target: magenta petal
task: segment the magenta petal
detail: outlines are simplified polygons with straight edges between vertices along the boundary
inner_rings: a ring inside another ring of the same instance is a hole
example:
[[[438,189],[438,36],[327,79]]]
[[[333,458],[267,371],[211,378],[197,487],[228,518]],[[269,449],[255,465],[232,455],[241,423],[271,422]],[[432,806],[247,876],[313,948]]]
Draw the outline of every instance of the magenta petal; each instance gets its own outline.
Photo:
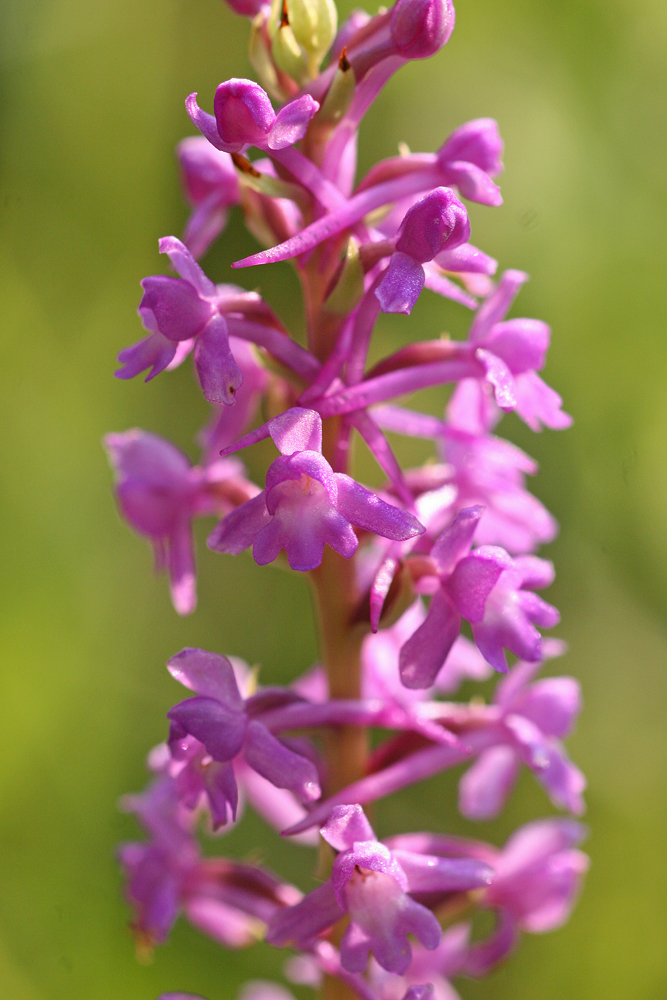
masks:
[[[472,163],[464,161],[452,161],[442,165],[442,174],[447,183],[457,186],[462,196],[470,200],[483,204],[495,207],[500,206],[503,202],[499,187],[492,181],[488,174]]]
[[[408,255],[421,264],[433,259],[441,252],[464,243],[470,236],[470,226],[466,210],[449,187],[438,187],[420,199],[409,209],[401,223],[397,234],[395,246],[397,251]]]
[[[167,668],[172,676],[183,685],[201,696],[216,699],[237,711],[242,711],[243,704],[231,663],[225,656],[192,647],[186,647],[168,661]]]
[[[173,359],[177,349],[177,344],[166,338],[160,333],[156,331],[140,341],[120,351],[118,355],[118,361],[125,366],[115,372],[116,377],[122,379],[130,379],[147,369],[151,369],[145,380],[150,380],[166,369]]]
[[[438,590],[431,601],[426,619],[401,648],[399,659],[400,678],[405,687],[413,689],[432,688],[439,671],[443,665],[460,631],[461,620],[457,612],[442,592]]]
[[[403,1000],[431,1000],[434,996],[434,986],[430,983],[411,986],[404,995]]]
[[[555,578],[553,562],[531,555],[517,557],[513,561],[514,568],[519,572],[520,587],[536,590],[548,587],[552,584]]]
[[[196,577],[195,568],[194,545],[191,522],[186,518],[182,518],[169,535],[169,558],[168,563],[171,595],[174,607],[178,614],[185,615],[190,614],[196,609]]]
[[[141,283],[145,293],[139,307],[140,313],[148,309],[153,314],[158,331],[169,339],[175,341],[188,340],[201,332],[213,313],[213,307],[210,302],[203,300],[190,282],[183,279],[161,275],[144,278]]]
[[[412,514],[384,501],[346,475],[338,473],[334,475],[338,488],[337,509],[344,518],[355,526],[393,540],[406,540],[423,533],[425,529]]]
[[[172,236],[159,239],[159,252],[167,254],[173,266],[182,279],[192,285],[199,295],[205,298],[213,298],[216,294],[216,286],[205,274],[188,249],[180,240]]]
[[[529,370],[541,369],[544,365],[550,339],[550,327],[545,323],[532,319],[515,319],[495,324],[485,347],[505,362],[512,373],[516,375]]]
[[[309,94],[305,94],[299,98],[285,105],[278,114],[269,132],[267,142],[269,149],[280,150],[292,145],[303,138],[313,115],[319,110],[319,104]]]
[[[486,974],[506,956],[515,946],[518,936],[518,929],[515,919],[505,911],[501,911],[496,929],[490,937],[483,941],[470,946],[466,955],[462,970],[464,974],[475,977],[480,977]]]
[[[238,791],[232,763],[214,761],[207,766],[204,778],[207,796],[211,812],[214,830],[227,824],[230,814],[232,821],[236,821],[238,806]]]
[[[479,861],[466,858],[444,858],[394,848],[393,853],[407,877],[407,889],[410,893],[431,892],[453,892],[466,891],[487,886],[493,881],[494,871],[490,866]]]
[[[477,526],[484,510],[482,506],[478,505],[462,509],[452,523],[439,535],[434,544],[430,554],[442,575],[447,576],[451,575],[460,559],[469,553]]]
[[[245,738],[247,719],[244,712],[233,709],[214,698],[204,697],[195,697],[182,702],[167,713],[168,718],[179,725],[186,732],[195,737],[204,744],[209,754],[216,760],[223,762],[230,760],[239,752]]]
[[[322,451],[322,419],[316,411],[299,407],[293,407],[269,422],[269,431],[276,446],[282,454],[288,456],[299,451]]]
[[[252,545],[257,535],[270,520],[270,516],[266,508],[266,499],[264,490],[256,496],[238,507],[220,521],[207,540],[207,546],[217,552],[237,555]]]
[[[470,341],[475,344],[484,344],[491,333],[493,327],[504,318],[521,287],[528,279],[528,275],[524,272],[516,270],[507,270],[502,275],[496,288],[480,307],[470,330]]]
[[[226,321],[217,313],[208,323],[197,339],[194,350],[195,366],[204,395],[208,401],[214,404],[224,404],[229,405],[234,403],[236,390],[242,385],[243,377],[230,349]]]
[[[270,921],[266,937],[267,943],[281,947],[292,944],[298,947],[305,947],[317,936],[344,916],[344,912],[337,903],[331,882],[327,881],[314,890],[296,905],[279,910]]]
[[[489,351],[480,348],[475,351],[475,356],[485,369],[488,382],[493,386],[495,399],[500,408],[507,411],[513,410],[517,405],[515,380],[504,361]]]
[[[497,261],[467,242],[457,247],[445,249],[437,254],[435,261],[443,268],[449,271],[493,275],[497,269]]]
[[[248,725],[243,754],[248,765],[277,787],[290,789],[302,803],[312,802],[320,797],[321,792],[316,768],[310,760],[290,750],[266,729],[261,723],[253,720]]]
[[[558,610],[546,602],[537,595],[530,591],[523,590],[519,592],[518,603],[528,620],[542,628],[551,628],[558,624],[560,620],[560,616]]]
[[[515,394],[517,398],[516,412],[533,431],[541,431],[541,425],[554,429],[565,429],[572,424],[572,416],[562,411],[562,398],[533,371],[528,371],[517,376]]]
[[[331,878],[339,903],[345,905],[346,895],[345,890],[358,869],[382,873],[392,878],[400,887],[403,892],[407,889],[407,881],[404,872],[388,847],[375,840],[356,841],[351,848],[339,854],[334,860]]]
[[[383,312],[388,313],[399,313],[410,314],[424,286],[425,278],[424,270],[420,263],[404,253],[397,251],[392,256],[388,267],[375,293]]]
[[[471,623],[480,623],[483,619],[487,600],[502,572],[506,569],[507,563],[502,557],[495,558],[490,554],[481,554],[480,550],[476,550],[459,562],[449,580],[443,585],[460,614]],[[483,547],[487,553],[493,547]]]
[[[355,841],[375,841],[375,834],[366,817],[362,807],[356,803],[352,805],[340,805],[333,808],[326,823],[320,830],[321,835],[336,851],[344,851],[353,847]]]
[[[562,738],[568,734],[581,709],[581,693],[579,683],[572,677],[555,677],[539,681],[530,687],[521,705],[520,711],[546,734]]]
[[[484,751],[477,760],[462,776],[459,787],[459,809],[463,816],[474,820],[485,820],[493,818],[500,812],[518,775],[519,763],[515,752],[511,747],[499,746]]]
[[[275,120],[275,114],[268,95],[258,84],[251,80],[240,78],[233,78],[220,84],[217,89],[214,100],[214,111],[218,134],[230,153],[240,151],[248,144],[263,144]]]
[[[493,177],[502,170],[501,158],[503,150],[503,143],[495,120],[488,118],[480,118],[469,121],[455,130],[438,151],[438,157],[443,162],[458,160],[471,162]]]
[[[221,138],[218,132],[215,117],[203,111],[197,104],[197,92],[191,94],[186,98],[185,103],[187,113],[194,125],[211,144],[217,149],[223,151],[229,151],[226,144]]]
[[[376,871],[365,876],[357,872],[345,888],[347,906],[351,922],[341,942],[341,965],[352,972],[363,972],[367,963],[368,951],[372,951],[379,964],[388,971],[400,975],[406,973],[413,955],[406,934],[413,933],[427,950],[433,950],[439,944],[442,932],[439,923],[430,911],[410,898],[391,875]]]
[[[404,58],[411,59],[427,58],[435,54],[449,39],[454,28],[455,16],[454,8],[450,0],[398,0],[393,9],[390,32],[396,52]]]

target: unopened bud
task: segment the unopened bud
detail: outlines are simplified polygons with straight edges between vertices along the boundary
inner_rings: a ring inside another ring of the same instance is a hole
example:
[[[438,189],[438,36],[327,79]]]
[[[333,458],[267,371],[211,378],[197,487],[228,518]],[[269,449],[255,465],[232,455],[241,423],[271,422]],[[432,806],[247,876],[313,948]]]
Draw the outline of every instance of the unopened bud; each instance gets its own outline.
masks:
[[[337,27],[337,10],[333,0],[273,0],[268,25],[269,33],[273,41],[272,53],[278,67],[296,80],[312,79],[317,75],[321,63],[335,38]]]
[[[431,260],[442,251],[466,242],[470,234],[470,228],[467,213],[464,207],[448,187],[440,187],[422,198],[408,210],[398,231],[396,242],[396,250],[407,254],[420,264]]]
[[[432,56],[448,41],[454,28],[455,12],[451,0],[399,0],[394,7],[390,30],[392,42],[398,54],[408,59],[420,59]]]

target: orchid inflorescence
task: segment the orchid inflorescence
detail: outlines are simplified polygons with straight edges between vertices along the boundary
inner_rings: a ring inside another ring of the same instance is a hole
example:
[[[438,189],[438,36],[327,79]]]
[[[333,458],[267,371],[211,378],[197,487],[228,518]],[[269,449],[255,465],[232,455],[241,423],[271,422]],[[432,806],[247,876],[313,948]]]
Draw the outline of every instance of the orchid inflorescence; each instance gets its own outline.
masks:
[[[508,269],[494,282],[497,262],[472,245],[464,199],[499,206],[502,144],[495,121],[481,118],[459,127],[433,155],[408,151],[380,162],[356,183],[357,133],[361,120],[385,83],[407,61],[435,55],[449,39],[455,20],[450,0],[402,0],[372,16],[357,9],[338,29],[334,0],[228,0],[235,12],[251,19],[250,59],[261,82],[232,78],[217,87],[210,115],[189,95],[186,110],[201,135],[182,140],[177,152],[192,213],[182,239],[166,236],[159,245],[177,274],[146,277],[139,312],[148,336],[120,353],[120,379],[172,370],[192,351],[199,383],[214,413],[199,437],[203,457],[197,467],[169,442],[139,429],[106,437],[121,515],[153,544],[158,568],[168,570],[175,610],[189,615],[196,605],[193,519],[214,514],[221,518],[207,541],[213,551],[236,556],[249,548],[259,566],[274,562],[310,576],[321,635],[321,663],[286,687],[262,686],[243,660],[188,647],[168,661],[169,672],[192,693],[169,711],[169,738],[148,756],[153,779],[146,791],[123,800],[150,837],[120,848],[135,931],[144,950],[165,941],[178,914],[229,949],[260,941],[297,950],[284,967],[288,980],[325,989],[328,999],[452,1000],[452,976],[482,977],[510,952],[522,932],[540,933],[567,919],[588,861],[577,848],[585,831],[573,818],[549,818],[523,826],[500,848],[475,840],[424,832],[378,839],[366,813],[374,801],[449,769],[461,767],[458,809],[470,821],[498,815],[523,765],[533,772],[556,808],[582,814],[584,778],[562,748],[580,708],[579,684],[570,677],[535,679],[544,661],[564,653],[563,643],[539,633],[558,624],[558,611],[536,594],[553,581],[553,566],[533,553],[556,535],[557,523],[524,485],[537,466],[525,453],[492,433],[503,412],[514,411],[532,430],[570,426],[559,396],[539,377],[549,344],[550,328],[540,320],[505,318],[528,275]],[[197,262],[224,229],[229,211],[237,205],[263,249],[233,265],[236,269],[290,259],[303,288],[308,344],[299,344],[257,292],[210,281]],[[319,845],[318,885],[305,894],[258,864],[200,853],[201,817],[209,834],[239,823],[246,803],[297,844]],[[467,339],[406,340],[405,346],[369,368],[369,346],[380,312],[410,314],[424,287],[473,313]],[[418,469],[402,470],[386,433],[426,439],[435,444],[435,460]],[[350,475],[355,432],[365,441],[387,481],[381,490],[369,490]],[[237,452],[269,437],[277,450],[261,487],[248,479]],[[399,406],[395,400],[433,386],[452,386],[442,418]],[[503,675],[491,703],[447,701],[463,682],[486,681],[495,671]],[[242,1000],[290,1000],[285,986],[254,981],[245,988]],[[481,940],[471,933],[473,914],[491,910],[495,928]],[[370,750],[369,731],[384,735]]]

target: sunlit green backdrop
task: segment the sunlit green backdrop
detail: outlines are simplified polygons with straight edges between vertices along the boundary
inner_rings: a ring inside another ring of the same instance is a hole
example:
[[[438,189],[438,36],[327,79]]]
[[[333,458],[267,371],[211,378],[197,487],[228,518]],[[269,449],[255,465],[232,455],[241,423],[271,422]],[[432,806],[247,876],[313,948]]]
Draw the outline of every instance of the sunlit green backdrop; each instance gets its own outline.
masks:
[[[117,841],[136,835],[133,821],[115,810],[120,794],[143,787],[145,751],[165,734],[164,712],[181,694],[164,669],[165,660],[184,645],[204,646],[261,663],[264,679],[283,682],[308,667],[317,655],[305,580],[200,550],[200,610],[184,621],[171,612],[164,580],[152,577],[148,546],[125,529],[115,514],[100,437],[136,425],[169,436],[194,456],[193,436],[207,414],[188,365],[147,385],[113,380],[114,355],[141,335],[136,313],[141,277],[163,270],[156,239],[181,230],[185,219],[173,156],[175,142],[192,131],[182,99],[196,89],[205,108],[222,78],[247,75],[246,26],[217,0],[6,0],[1,6],[0,276],[3,572],[2,576],[0,996],[21,1000],[153,1000],[162,989],[188,989],[216,1000],[232,1000],[244,978],[279,976],[283,954],[266,947],[226,954],[181,922],[151,966],[137,965],[113,854]],[[429,63],[413,63],[394,79],[368,117],[361,145],[361,167],[394,152],[402,139],[414,150],[433,150],[457,124],[477,116],[496,116],[507,145],[502,209],[472,208],[473,240],[502,263],[532,273],[514,313],[548,319],[555,332],[546,378],[562,393],[576,421],[572,431],[534,436],[510,417],[502,430],[541,461],[535,491],[562,522],[561,538],[548,551],[559,571],[550,599],[560,607],[571,651],[562,666],[584,683],[585,712],[569,748],[588,775],[591,870],[582,900],[569,925],[557,934],[525,939],[515,959],[483,983],[460,982],[462,997],[501,1000],[658,1000],[667,996],[667,741],[665,727],[667,652],[667,290],[664,247],[667,216],[667,8],[662,0],[458,0],[456,30],[446,50]],[[479,828],[456,819],[450,777],[406,792],[377,811],[378,833],[424,828],[479,833],[500,842],[516,824],[552,811],[542,791],[526,775],[501,821]],[[263,857],[305,888],[312,885],[309,853],[279,842],[249,815],[240,829],[218,844],[222,852]],[[411,317],[384,322],[385,345],[465,329],[465,310],[425,293]],[[288,324],[301,328],[293,277],[288,265],[240,274],[248,289],[256,282]],[[229,281],[228,263],[255,248],[235,213],[222,245],[205,260],[211,278]],[[247,460],[258,476],[270,452],[259,448]],[[368,482],[376,474],[362,456],[360,468]]]

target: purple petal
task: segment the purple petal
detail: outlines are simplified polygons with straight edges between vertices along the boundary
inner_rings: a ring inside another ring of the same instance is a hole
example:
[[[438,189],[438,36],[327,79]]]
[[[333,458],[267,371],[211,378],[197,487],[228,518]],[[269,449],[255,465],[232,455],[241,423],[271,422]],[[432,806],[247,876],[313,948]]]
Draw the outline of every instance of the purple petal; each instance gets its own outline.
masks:
[[[427,984],[410,986],[402,1000],[431,1000],[434,996],[434,988],[432,984],[428,983]]]
[[[444,585],[450,597],[460,614],[471,623],[478,623],[483,620],[487,599],[510,560],[504,550],[498,549],[498,555],[492,552],[494,547],[486,546],[474,551],[458,563],[450,578]]]
[[[405,894],[393,876],[376,871],[365,876],[357,872],[345,888],[347,908],[352,920],[341,941],[341,965],[352,972],[363,972],[366,966],[368,951],[372,951],[379,964],[388,971],[400,975],[406,973],[413,955],[406,934],[413,933],[428,950],[436,949],[442,934],[439,923],[431,912]]]
[[[493,386],[496,403],[502,409],[508,411],[512,410],[517,406],[515,381],[511,373],[503,361],[495,355],[480,348],[475,351],[475,356],[485,369],[487,381]]]
[[[316,411],[298,407],[293,407],[269,422],[269,432],[278,450],[284,455],[290,455],[299,451],[311,451],[322,452],[322,419]]]
[[[572,677],[557,677],[539,681],[530,688],[521,704],[521,713],[527,717],[546,734],[562,738],[570,732],[573,722],[581,711],[581,692],[579,683]]]
[[[430,554],[443,577],[449,577],[453,572],[458,562],[469,553],[477,526],[484,510],[480,505],[465,508],[461,510],[452,523],[439,535],[434,544]]]
[[[146,278],[140,282],[145,292],[139,307],[140,312],[150,311],[154,317],[157,328],[164,336],[173,341],[182,341],[197,336],[203,329],[211,317],[214,310],[210,302],[201,298],[196,290],[190,282],[180,278],[159,275]]]
[[[511,733],[526,765],[533,770],[555,804],[577,815],[585,811],[582,794],[586,786],[585,778],[579,769],[571,762],[558,742],[545,736],[531,721],[519,715],[510,715],[505,718],[505,726]]]
[[[480,755],[478,759],[462,776],[459,786],[459,810],[467,819],[484,820],[494,818],[501,810],[516,780],[519,770],[519,762],[513,748],[500,746],[491,748]]]
[[[283,947],[292,944],[303,949],[317,936],[344,916],[344,912],[337,903],[331,882],[327,881],[307,895],[301,902],[278,911],[269,923],[266,939],[269,944]]]
[[[223,762],[231,760],[240,750],[246,734],[247,720],[244,712],[234,710],[216,699],[207,697],[195,697],[182,702],[167,713],[168,718],[179,725],[186,732],[194,736],[205,745],[208,753],[216,760]]]
[[[248,144],[263,144],[276,118],[268,95],[256,82],[247,79],[233,78],[220,84],[217,89],[214,100],[214,111],[218,134],[229,152],[239,152]]]
[[[198,648],[186,647],[168,661],[167,668],[172,676],[183,685],[203,697],[216,699],[235,711],[242,711],[243,701],[239,692],[233,668],[227,657]]]
[[[407,877],[407,889],[410,893],[431,892],[464,892],[489,885],[493,881],[494,871],[491,867],[479,861],[469,859],[447,858],[394,849],[393,853]]]
[[[513,564],[519,575],[520,587],[532,590],[542,589],[550,586],[555,578],[554,566],[551,561],[528,555],[515,558]]]
[[[375,494],[365,488],[346,475],[338,473],[334,475],[338,488],[337,509],[342,516],[352,524],[365,530],[393,540],[406,540],[423,533],[425,529],[412,514],[382,500]]]
[[[472,750],[458,742],[454,745],[438,746],[415,752],[380,771],[359,780],[314,807],[307,818],[282,833],[285,837],[302,832],[312,826],[325,821],[334,805],[350,803],[368,803],[377,800],[462,762],[470,757]]]
[[[388,267],[375,293],[383,312],[388,313],[399,313],[410,314],[424,286],[425,278],[424,270],[420,263],[404,253],[397,251],[392,256]]]
[[[355,841],[374,841],[376,838],[361,806],[357,804],[335,806],[332,810],[326,823],[320,830],[321,835],[336,851],[344,851],[353,846]]]
[[[351,848],[341,853],[335,858],[332,871],[332,883],[339,903],[346,908],[346,888],[358,869],[382,873],[391,877],[400,887],[403,892],[408,888],[405,874],[389,848],[373,839],[355,842]]]
[[[214,404],[224,404],[229,405],[234,403],[236,390],[242,385],[243,377],[230,349],[226,321],[217,313],[208,323],[197,339],[194,350],[194,358],[197,372],[204,395],[208,401]]]
[[[480,681],[486,680],[493,672],[472,642],[460,635],[455,642],[450,653],[447,658],[443,667],[436,679],[435,686],[437,691],[444,694],[450,694],[457,690],[462,681],[469,679]]]
[[[290,750],[266,729],[261,723],[253,720],[248,725],[243,754],[247,764],[277,787],[286,788],[293,792],[302,803],[312,802],[320,797],[321,792],[316,768],[310,760]]]
[[[460,631],[461,620],[457,612],[442,592],[438,590],[431,601],[426,619],[401,648],[399,662],[401,680],[404,686],[411,689],[432,688],[439,671],[443,665]]]
[[[499,187],[490,178],[488,174],[472,163],[461,160],[448,162],[441,166],[442,179],[448,184],[457,186],[462,196],[476,202],[494,207],[501,206],[503,202]]]
[[[197,292],[202,298],[213,298],[216,294],[216,287],[199,266],[186,246],[175,237],[171,236],[159,239],[159,253],[167,253],[173,266],[182,279],[186,280]]]
[[[439,295],[463,305],[467,308],[475,310],[477,307],[477,300],[468,294],[456,283],[443,275],[441,269],[431,262],[427,262],[423,267],[425,275],[425,287]]]
[[[485,343],[496,323],[502,320],[505,316],[522,285],[528,280],[528,274],[517,270],[509,270],[504,272],[495,290],[480,307],[471,328],[469,336],[470,342],[479,345]]]
[[[396,250],[408,255],[421,264],[431,260],[448,248],[457,246],[467,241],[470,234],[470,226],[466,210],[449,187],[438,187],[415,203],[408,211],[400,225],[396,239]]]
[[[560,620],[560,616],[558,610],[543,600],[537,595],[529,591],[521,590],[518,596],[518,603],[522,611],[528,620],[542,628],[551,628],[558,624]]]
[[[292,145],[301,139],[305,134],[312,116],[319,110],[319,104],[308,94],[304,94],[299,98],[285,105],[278,114],[269,132],[267,144],[271,150],[280,150]]]
[[[495,324],[485,346],[505,362],[512,373],[516,375],[532,369],[541,369],[544,365],[550,339],[550,327],[541,321],[530,319],[515,319]]]
[[[444,249],[435,257],[435,261],[444,269],[449,271],[475,273],[493,275],[497,269],[498,262],[467,242],[457,247]]]
[[[231,763],[215,762],[209,764],[206,769],[204,778],[206,791],[211,811],[214,831],[227,824],[230,813],[232,821],[236,821],[238,806],[238,790],[233,767]]]
[[[194,92],[187,97],[185,101],[186,110],[188,115],[195,126],[202,134],[216,149],[229,152],[227,145],[221,138],[218,132],[215,117],[205,112],[199,107],[196,99],[198,94]]]
[[[177,490],[187,483],[191,467],[188,458],[170,442],[152,433],[137,429],[125,432],[105,435],[104,444],[109,454],[110,461],[119,481],[133,480],[146,485],[153,485],[164,490]]]
[[[518,930],[516,922],[507,912],[501,911],[496,929],[490,937],[483,941],[470,946],[464,961],[462,971],[465,975],[480,977],[485,975],[507,955],[515,946],[518,936]]]
[[[235,555],[239,554],[252,545],[257,535],[271,519],[266,507],[266,496],[264,490],[256,496],[238,507],[220,521],[207,540],[207,546],[214,551]]]
[[[397,52],[404,58],[411,59],[427,58],[435,54],[446,44],[454,28],[455,16],[454,7],[449,0],[398,0],[393,9],[390,29],[391,39]]]
[[[116,377],[122,379],[130,379],[147,369],[151,369],[145,380],[150,380],[166,369],[176,354],[177,344],[167,339],[159,332],[155,331],[145,338],[135,344],[121,350],[118,356],[118,361],[125,366],[114,373]]]
[[[170,588],[173,605],[178,614],[185,615],[190,614],[195,610],[197,601],[196,594],[196,583],[194,545],[191,522],[187,519],[183,519],[175,527],[169,535],[169,567]]]
[[[479,118],[466,123],[454,131],[438,152],[439,159],[444,162],[455,160],[469,161],[493,177],[502,170],[501,158],[503,150],[503,143],[495,120],[488,118]]]
[[[562,411],[562,398],[552,388],[545,384],[541,378],[533,371],[528,371],[517,376],[515,394],[517,399],[516,412],[533,431],[541,431],[541,425],[554,429],[565,429],[572,425],[572,417],[566,413]]]

